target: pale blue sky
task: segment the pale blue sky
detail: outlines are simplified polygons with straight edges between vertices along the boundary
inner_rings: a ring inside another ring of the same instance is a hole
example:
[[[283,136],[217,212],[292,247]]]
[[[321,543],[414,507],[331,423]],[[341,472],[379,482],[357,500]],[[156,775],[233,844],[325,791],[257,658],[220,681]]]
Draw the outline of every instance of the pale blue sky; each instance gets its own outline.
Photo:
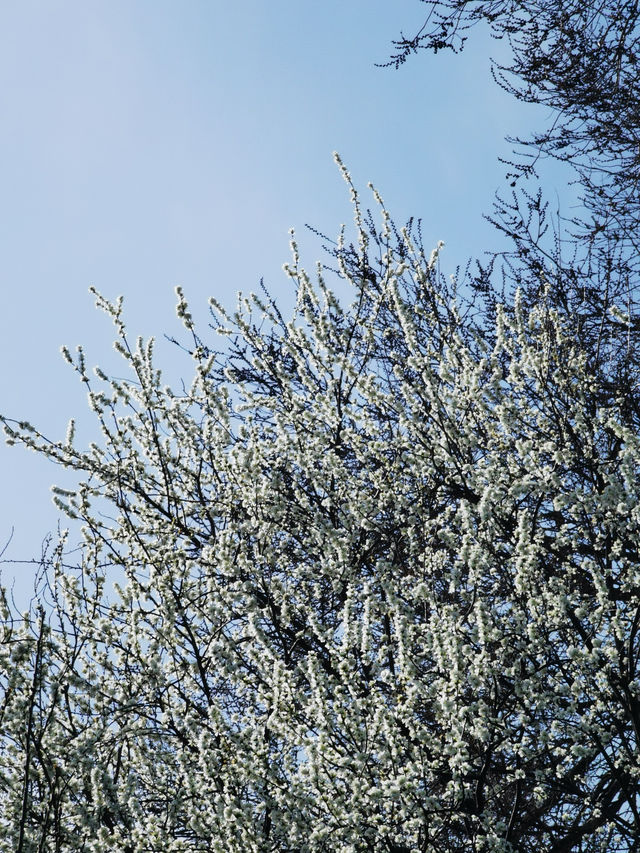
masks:
[[[396,72],[373,67],[388,57],[390,40],[402,29],[411,34],[420,24],[426,7],[416,0],[243,1],[165,0],[25,0],[0,6],[0,279],[4,304],[0,317],[0,411],[30,420],[54,439],[63,436],[69,416],[77,416],[81,435],[91,433],[82,388],[59,356],[60,345],[85,345],[90,362],[112,365],[110,325],[93,307],[87,288],[93,284],[111,298],[124,293],[129,330],[145,335],[176,332],[173,287],[182,284],[196,314],[204,317],[208,295],[233,305],[236,290],[255,290],[261,275],[274,295],[285,301],[288,287],[280,268],[288,258],[288,229],[310,223],[332,235],[350,215],[348,196],[330,155],[338,149],[363,192],[369,179],[377,185],[395,219],[422,216],[426,243],[447,242],[442,265],[451,270],[496,240],[482,219],[496,189],[506,186],[497,155],[510,153],[503,136],[533,127],[539,116],[501,93],[489,75],[489,54],[503,48],[479,32],[461,57],[422,55]],[[16,529],[6,557],[25,560],[38,554],[43,536],[58,523],[48,486],[70,480],[50,464],[21,448],[0,447],[1,480],[0,544]],[[168,345],[159,347],[159,357],[174,377],[190,369]],[[302,240],[308,267],[321,255],[316,243]],[[27,589],[32,571],[18,569],[20,589]]]

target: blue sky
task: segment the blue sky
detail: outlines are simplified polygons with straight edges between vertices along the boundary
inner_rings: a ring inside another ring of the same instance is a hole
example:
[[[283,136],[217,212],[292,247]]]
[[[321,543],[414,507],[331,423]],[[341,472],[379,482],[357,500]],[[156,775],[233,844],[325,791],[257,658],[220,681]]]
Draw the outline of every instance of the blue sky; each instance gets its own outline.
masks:
[[[23,1],[0,7],[0,271],[4,307],[0,315],[0,412],[31,421],[54,440],[63,436],[70,416],[78,419],[80,438],[94,436],[82,388],[59,355],[60,345],[84,344],[89,362],[113,366],[110,324],[94,308],[87,289],[92,284],[110,298],[123,293],[130,333],[159,336],[177,331],[173,287],[183,285],[195,315],[204,318],[208,295],[233,306],[237,290],[254,291],[262,275],[269,290],[286,306],[290,290],[280,267],[288,260],[288,228],[299,230],[306,264],[312,268],[321,249],[302,233],[307,222],[332,235],[351,215],[346,191],[331,156],[338,149],[362,191],[372,179],[397,222],[411,215],[423,217],[426,244],[444,240],[443,268],[450,271],[497,242],[491,228],[481,219],[497,189],[506,187],[498,155],[510,154],[503,135],[524,133],[538,123],[541,114],[511,100],[491,80],[488,57],[505,49],[479,31],[461,56],[423,54],[397,71],[373,67],[388,57],[391,39],[403,28],[408,35],[420,26],[426,8],[416,0],[327,0],[323,2],[188,0],[66,0],[62,3]],[[51,483],[70,484],[69,476],[36,455],[1,445],[0,544],[15,535],[4,557],[16,560],[37,556],[44,536],[59,520],[48,491]],[[171,378],[188,377],[189,365],[167,343],[157,351]],[[29,587],[33,573],[29,567],[4,566],[5,581],[16,574],[18,595]]]

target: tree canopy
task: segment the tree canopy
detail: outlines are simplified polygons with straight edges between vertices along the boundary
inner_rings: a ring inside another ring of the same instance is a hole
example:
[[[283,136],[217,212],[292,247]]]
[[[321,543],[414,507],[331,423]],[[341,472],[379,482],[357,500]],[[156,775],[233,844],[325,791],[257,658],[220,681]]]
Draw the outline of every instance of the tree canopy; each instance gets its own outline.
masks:
[[[511,49],[508,60],[494,64],[494,77],[507,91],[520,100],[550,108],[550,125],[518,142],[526,149],[514,173],[531,173],[540,157],[550,156],[571,164],[577,171],[589,212],[594,216],[593,228],[614,227],[637,253],[638,169],[640,162],[640,97],[638,93],[639,30],[640,8],[636,0],[607,0],[595,4],[586,0],[567,0],[559,3],[548,0],[424,0],[429,10],[425,23],[414,36],[397,38],[390,63],[397,67],[418,51],[462,50],[472,28],[481,23],[488,25],[494,38],[507,40]]]
[[[508,42],[507,58],[493,64],[493,77],[510,94],[524,102],[545,107],[547,124],[525,138],[510,139],[515,146],[512,160],[505,164],[512,187],[521,187],[523,177],[537,179],[537,168],[548,158],[567,164],[574,172],[581,207],[550,232],[548,209],[549,193],[532,192],[526,184],[509,197],[497,198],[492,221],[514,244],[506,272],[514,286],[537,293],[541,268],[554,289],[554,301],[574,323],[587,348],[601,353],[600,340],[620,337],[609,321],[609,308],[623,304],[632,321],[627,329],[626,350],[637,333],[639,232],[640,107],[639,94],[640,9],[636,0],[606,0],[596,4],[582,0],[551,2],[542,0],[423,0],[429,10],[421,29],[411,37],[401,35],[394,43],[394,52],[388,64],[398,67],[419,51],[461,51],[477,26],[488,26],[494,38]],[[620,370],[624,358],[615,360]]]
[[[127,378],[88,368],[83,350],[62,352],[85,386],[103,438],[83,449],[75,443],[73,420],[65,440],[51,441],[32,425],[2,418],[9,439],[79,473],[78,489],[56,491],[60,508],[83,524],[80,557],[61,539],[43,563],[39,598],[30,612],[17,617],[3,594],[0,736],[0,851],[299,853],[611,852],[636,850],[640,824],[640,429],[633,266],[607,222],[608,247],[576,232],[570,260],[545,235],[544,198],[526,190],[500,206],[494,221],[513,238],[514,249],[460,281],[440,270],[440,247],[423,247],[418,221],[397,229],[374,189],[370,213],[339,159],[354,205],[355,230],[343,230],[313,275],[304,270],[294,239],[288,272],[297,300],[289,319],[265,292],[240,298],[234,313],[211,299],[208,328],[196,322],[181,289],[176,309],[184,328],[180,345],[193,364],[193,381],[180,389],[165,386],[151,341],[129,338],[121,303],[94,296],[113,323]],[[526,0],[521,5],[452,2],[430,37],[425,31],[400,49],[447,46],[480,12],[515,39],[545,28],[546,3],[534,17]],[[627,50],[620,53],[620,86],[625,88],[633,71]],[[556,22],[539,43],[560,44],[564,31]],[[604,4],[596,15],[610,21],[614,4]],[[569,2],[557,14],[578,14]]]

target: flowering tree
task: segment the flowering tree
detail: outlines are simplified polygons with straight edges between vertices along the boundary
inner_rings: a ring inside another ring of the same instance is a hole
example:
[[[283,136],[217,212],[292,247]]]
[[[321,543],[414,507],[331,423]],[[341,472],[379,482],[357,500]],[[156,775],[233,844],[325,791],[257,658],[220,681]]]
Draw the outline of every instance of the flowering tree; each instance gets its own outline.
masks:
[[[378,196],[383,224],[375,226],[351,186],[356,215],[354,244],[343,234],[332,250],[333,272],[321,266],[313,278],[301,267],[295,245],[287,273],[296,286],[297,305],[287,322],[271,299],[250,295],[230,314],[212,300],[212,326],[227,342],[219,352],[200,334],[180,290],[177,303],[195,370],[190,389],[167,388],[153,360],[153,340],[129,342],[119,303],[95,297],[113,321],[129,380],[87,369],[83,352],[64,354],[86,385],[103,440],[85,449],[75,447],[72,423],[65,441],[51,442],[31,426],[4,420],[8,437],[79,473],[78,490],[57,492],[58,505],[84,525],[81,561],[69,565],[63,540],[49,558],[42,583],[43,606],[17,620],[4,605],[0,767],[0,851],[268,853],[434,853],[438,851],[630,851],[639,834],[640,618],[640,447],[637,391],[607,386],[605,351],[595,374],[590,355],[541,276],[537,300],[517,294],[499,306],[464,300],[439,272],[438,249],[427,257],[413,228],[396,232]],[[329,275],[349,289],[348,308],[332,292]],[[614,306],[621,328],[629,318]]]

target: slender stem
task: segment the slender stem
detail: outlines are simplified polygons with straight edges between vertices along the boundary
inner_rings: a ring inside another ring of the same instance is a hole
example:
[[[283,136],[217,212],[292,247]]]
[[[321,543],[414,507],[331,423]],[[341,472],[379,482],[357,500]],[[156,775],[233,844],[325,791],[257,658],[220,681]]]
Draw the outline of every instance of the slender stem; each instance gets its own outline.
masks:
[[[24,774],[22,804],[17,853],[23,853],[24,841],[29,795],[29,774],[31,758],[31,746],[33,738],[33,722],[35,701],[41,662],[43,637],[44,633],[44,610],[40,606],[39,611],[40,616],[33,674],[29,700],[25,756]]]

